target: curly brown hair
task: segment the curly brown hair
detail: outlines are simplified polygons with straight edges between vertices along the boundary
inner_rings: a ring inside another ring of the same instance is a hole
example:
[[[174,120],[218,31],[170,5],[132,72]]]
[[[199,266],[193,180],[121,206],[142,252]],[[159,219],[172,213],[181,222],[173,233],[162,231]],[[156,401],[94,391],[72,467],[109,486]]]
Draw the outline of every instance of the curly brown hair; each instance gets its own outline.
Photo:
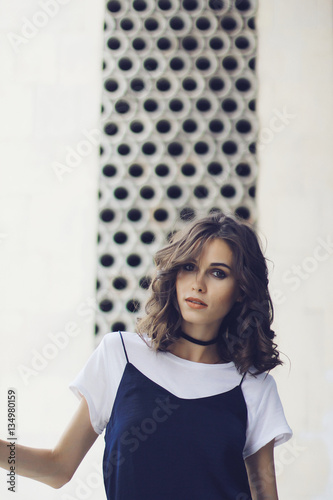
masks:
[[[206,242],[219,238],[225,241],[232,248],[235,278],[238,283],[242,300],[236,302],[223,320],[219,329],[217,346],[221,359],[225,362],[233,361],[239,372],[244,373],[255,367],[257,374],[268,371],[281,364],[276,344],[273,340],[275,336],[274,332],[270,327],[273,320],[273,305],[268,289],[268,271],[265,258],[260,247],[258,238],[252,226],[239,218],[216,211],[205,217],[192,221],[171,236],[168,244],[154,255],[156,267],[149,289],[150,295],[145,306],[145,317],[137,319],[137,331],[141,337],[144,332],[151,340],[151,345],[155,350],[167,351],[169,346],[180,338],[182,319],[176,295],[176,276],[181,267],[199,256]]]

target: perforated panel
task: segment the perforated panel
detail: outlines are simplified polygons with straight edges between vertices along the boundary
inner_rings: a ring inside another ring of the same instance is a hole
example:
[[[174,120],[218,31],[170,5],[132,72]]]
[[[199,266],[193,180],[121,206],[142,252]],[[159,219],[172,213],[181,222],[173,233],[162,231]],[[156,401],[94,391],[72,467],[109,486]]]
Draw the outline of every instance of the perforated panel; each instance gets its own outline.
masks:
[[[153,265],[152,254],[164,244],[169,233],[196,214],[205,215],[214,209],[236,213],[245,219],[255,221],[255,185],[257,170],[255,151],[257,124],[255,109],[256,83],[255,66],[256,41],[255,24],[256,1],[188,0],[181,1],[151,0],[120,1],[112,0],[106,3],[105,21],[104,82],[102,112],[103,134],[100,155],[101,159],[99,245],[96,332],[99,336],[111,330],[134,330],[137,313],[146,297]]]

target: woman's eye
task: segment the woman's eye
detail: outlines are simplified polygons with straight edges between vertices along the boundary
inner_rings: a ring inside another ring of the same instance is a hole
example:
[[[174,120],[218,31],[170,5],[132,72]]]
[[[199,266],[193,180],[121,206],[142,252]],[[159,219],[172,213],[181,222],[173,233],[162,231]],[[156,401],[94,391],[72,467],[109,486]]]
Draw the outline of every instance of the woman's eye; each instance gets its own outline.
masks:
[[[186,264],[185,263],[182,267],[183,270],[188,271],[192,271],[194,267],[194,265],[190,263]]]
[[[226,278],[227,276],[225,272],[219,269],[216,269],[211,272],[218,278]]]

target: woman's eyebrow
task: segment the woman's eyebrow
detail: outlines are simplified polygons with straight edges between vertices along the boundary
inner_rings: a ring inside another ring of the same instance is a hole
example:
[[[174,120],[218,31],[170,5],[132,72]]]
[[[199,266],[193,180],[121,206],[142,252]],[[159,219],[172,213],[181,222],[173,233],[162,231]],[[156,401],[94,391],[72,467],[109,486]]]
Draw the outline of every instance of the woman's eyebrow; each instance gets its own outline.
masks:
[[[215,263],[211,263],[210,266],[210,267],[215,266],[222,266],[228,268],[230,271],[231,269],[232,268],[228,265],[224,263],[220,263],[216,262]]]

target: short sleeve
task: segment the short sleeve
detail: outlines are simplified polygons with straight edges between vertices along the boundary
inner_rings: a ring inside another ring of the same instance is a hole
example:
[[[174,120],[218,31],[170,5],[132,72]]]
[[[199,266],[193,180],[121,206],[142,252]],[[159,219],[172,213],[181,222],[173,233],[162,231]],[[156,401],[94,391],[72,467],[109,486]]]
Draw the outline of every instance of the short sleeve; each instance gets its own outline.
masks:
[[[122,374],[124,367],[124,363],[121,363],[117,354],[117,350],[119,353],[119,334],[113,333],[109,333],[104,337],[99,345],[91,355],[86,364],[69,386],[75,395],[80,398],[84,396],[87,402],[92,426],[96,433],[101,434],[109,421],[112,409],[113,403]]]
[[[247,402],[248,412],[248,421],[246,442],[243,453],[244,459],[255,453],[262,447],[274,439],[274,447],[289,440],[292,436],[292,431],[287,422],[274,378],[270,375],[262,374],[256,379],[249,377],[253,379],[247,381],[250,383],[242,385],[248,385],[248,392],[250,395]]]

